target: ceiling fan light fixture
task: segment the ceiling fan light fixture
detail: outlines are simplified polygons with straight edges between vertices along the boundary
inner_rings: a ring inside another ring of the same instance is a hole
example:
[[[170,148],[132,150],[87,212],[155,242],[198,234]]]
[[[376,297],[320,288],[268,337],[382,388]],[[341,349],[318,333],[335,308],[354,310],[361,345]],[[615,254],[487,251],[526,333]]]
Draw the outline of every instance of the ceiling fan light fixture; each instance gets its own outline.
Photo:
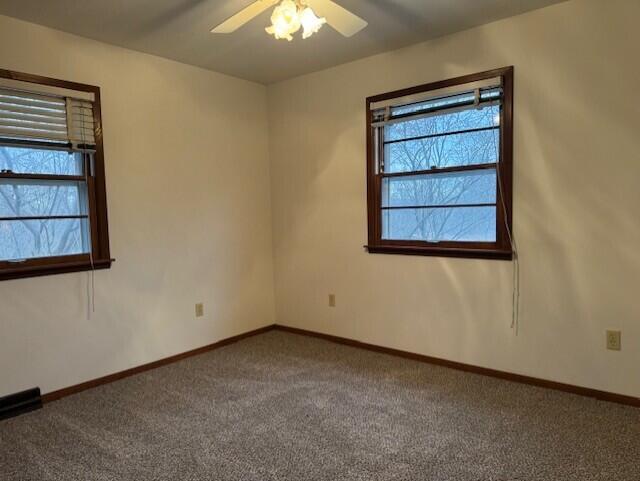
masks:
[[[226,34],[233,33],[248,22],[275,6],[271,16],[271,25],[265,29],[268,34],[272,35],[277,39],[293,40],[293,35],[302,28],[303,32],[302,37],[306,39],[318,32],[325,23],[331,26],[344,37],[349,38],[356,34],[368,25],[366,21],[349,11],[332,0],[254,0],[255,1],[211,30],[214,34]],[[328,18],[316,16],[317,11]]]
[[[309,38],[313,34],[318,32],[323,25],[327,22],[325,17],[318,17],[313,10],[309,7],[304,7],[300,14],[300,20],[303,30],[303,39]]]
[[[268,34],[272,35],[277,39],[287,39],[289,42],[293,40],[292,34],[296,33],[301,27],[301,22],[296,2],[292,0],[282,0],[282,2],[275,8],[271,17],[272,25],[265,29]]]

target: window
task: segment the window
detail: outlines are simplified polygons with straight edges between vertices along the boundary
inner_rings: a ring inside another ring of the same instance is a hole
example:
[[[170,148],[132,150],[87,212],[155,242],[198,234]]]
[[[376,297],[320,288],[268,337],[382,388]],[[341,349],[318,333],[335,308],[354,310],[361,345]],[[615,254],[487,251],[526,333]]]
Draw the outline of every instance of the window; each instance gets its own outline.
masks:
[[[513,68],[509,67],[425,85],[367,98],[367,141],[369,253],[407,254],[512,259],[511,239]]]
[[[100,107],[100,91],[98,87],[0,70],[0,279],[6,279],[105,268],[110,267]]]

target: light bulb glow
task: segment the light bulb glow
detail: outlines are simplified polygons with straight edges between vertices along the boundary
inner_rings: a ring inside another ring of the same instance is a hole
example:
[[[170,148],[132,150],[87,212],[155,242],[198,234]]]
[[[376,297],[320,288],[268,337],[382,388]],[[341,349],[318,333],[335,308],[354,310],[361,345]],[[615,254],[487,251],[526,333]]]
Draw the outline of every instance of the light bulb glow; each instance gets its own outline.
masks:
[[[326,19],[317,17],[314,11],[310,8],[306,6],[302,0],[282,0],[280,4],[274,9],[271,18],[272,25],[265,29],[268,34],[272,35],[277,39],[285,39],[289,41],[293,41],[293,36],[302,26],[303,30],[303,39],[308,38],[315,33],[326,23]]]
[[[272,25],[266,28],[266,32],[272,35],[277,39],[285,39],[289,41],[293,40],[292,34],[296,33],[300,29],[301,24],[296,3],[292,0],[283,0],[274,10],[271,19]]]
[[[305,7],[300,14],[300,21],[303,28],[303,39],[309,38],[313,34],[318,32],[322,26],[326,23],[326,19],[317,17],[314,11],[310,7]]]

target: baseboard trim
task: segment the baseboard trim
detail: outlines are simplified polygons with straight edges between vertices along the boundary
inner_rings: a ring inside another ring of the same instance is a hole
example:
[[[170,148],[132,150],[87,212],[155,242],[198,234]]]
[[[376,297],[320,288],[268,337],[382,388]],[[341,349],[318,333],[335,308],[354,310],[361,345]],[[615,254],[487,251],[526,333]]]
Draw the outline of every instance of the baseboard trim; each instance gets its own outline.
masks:
[[[322,339],[331,342],[427,363],[446,367],[458,370],[520,383],[598,399],[604,401],[636,407],[640,407],[640,398],[583,387],[506,372],[410,352],[367,343],[347,338],[277,324],[273,324],[244,333],[192,350],[139,366],[45,394],[41,396],[42,403],[47,403],[105,384],[194,356],[205,353],[241,340],[273,330],[278,330],[300,335]]]
[[[42,402],[46,403],[102,385],[106,384],[172,363],[194,356],[205,353],[230,344],[237,342],[246,338],[261,334],[274,329],[276,325],[268,325],[257,329],[224,339],[214,343],[195,349],[152,362],[115,373],[68,387],[47,393],[42,396]]]
[[[605,401],[636,407],[640,407],[640,398],[582,387],[553,381],[486,368],[444,359],[376,345],[350,339],[292,327],[275,324],[274,329],[282,331],[317,338],[336,343],[350,346],[418,361],[442,366],[462,371],[488,376],[505,380],[569,393],[594,398]]]

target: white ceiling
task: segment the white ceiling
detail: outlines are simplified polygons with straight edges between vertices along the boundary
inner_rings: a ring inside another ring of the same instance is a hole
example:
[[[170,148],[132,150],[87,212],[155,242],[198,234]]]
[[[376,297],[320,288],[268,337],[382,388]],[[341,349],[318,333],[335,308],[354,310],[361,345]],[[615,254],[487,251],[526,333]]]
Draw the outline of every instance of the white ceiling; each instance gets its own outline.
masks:
[[[339,4],[368,21],[369,27],[348,40],[327,26],[309,39],[303,40],[298,36],[293,42],[277,41],[263,31],[269,25],[270,9],[233,34],[219,35],[210,33],[210,29],[252,2],[246,0],[0,0],[0,14],[14,17],[90,38],[267,84],[458,31],[563,1],[559,0],[334,0]]]

